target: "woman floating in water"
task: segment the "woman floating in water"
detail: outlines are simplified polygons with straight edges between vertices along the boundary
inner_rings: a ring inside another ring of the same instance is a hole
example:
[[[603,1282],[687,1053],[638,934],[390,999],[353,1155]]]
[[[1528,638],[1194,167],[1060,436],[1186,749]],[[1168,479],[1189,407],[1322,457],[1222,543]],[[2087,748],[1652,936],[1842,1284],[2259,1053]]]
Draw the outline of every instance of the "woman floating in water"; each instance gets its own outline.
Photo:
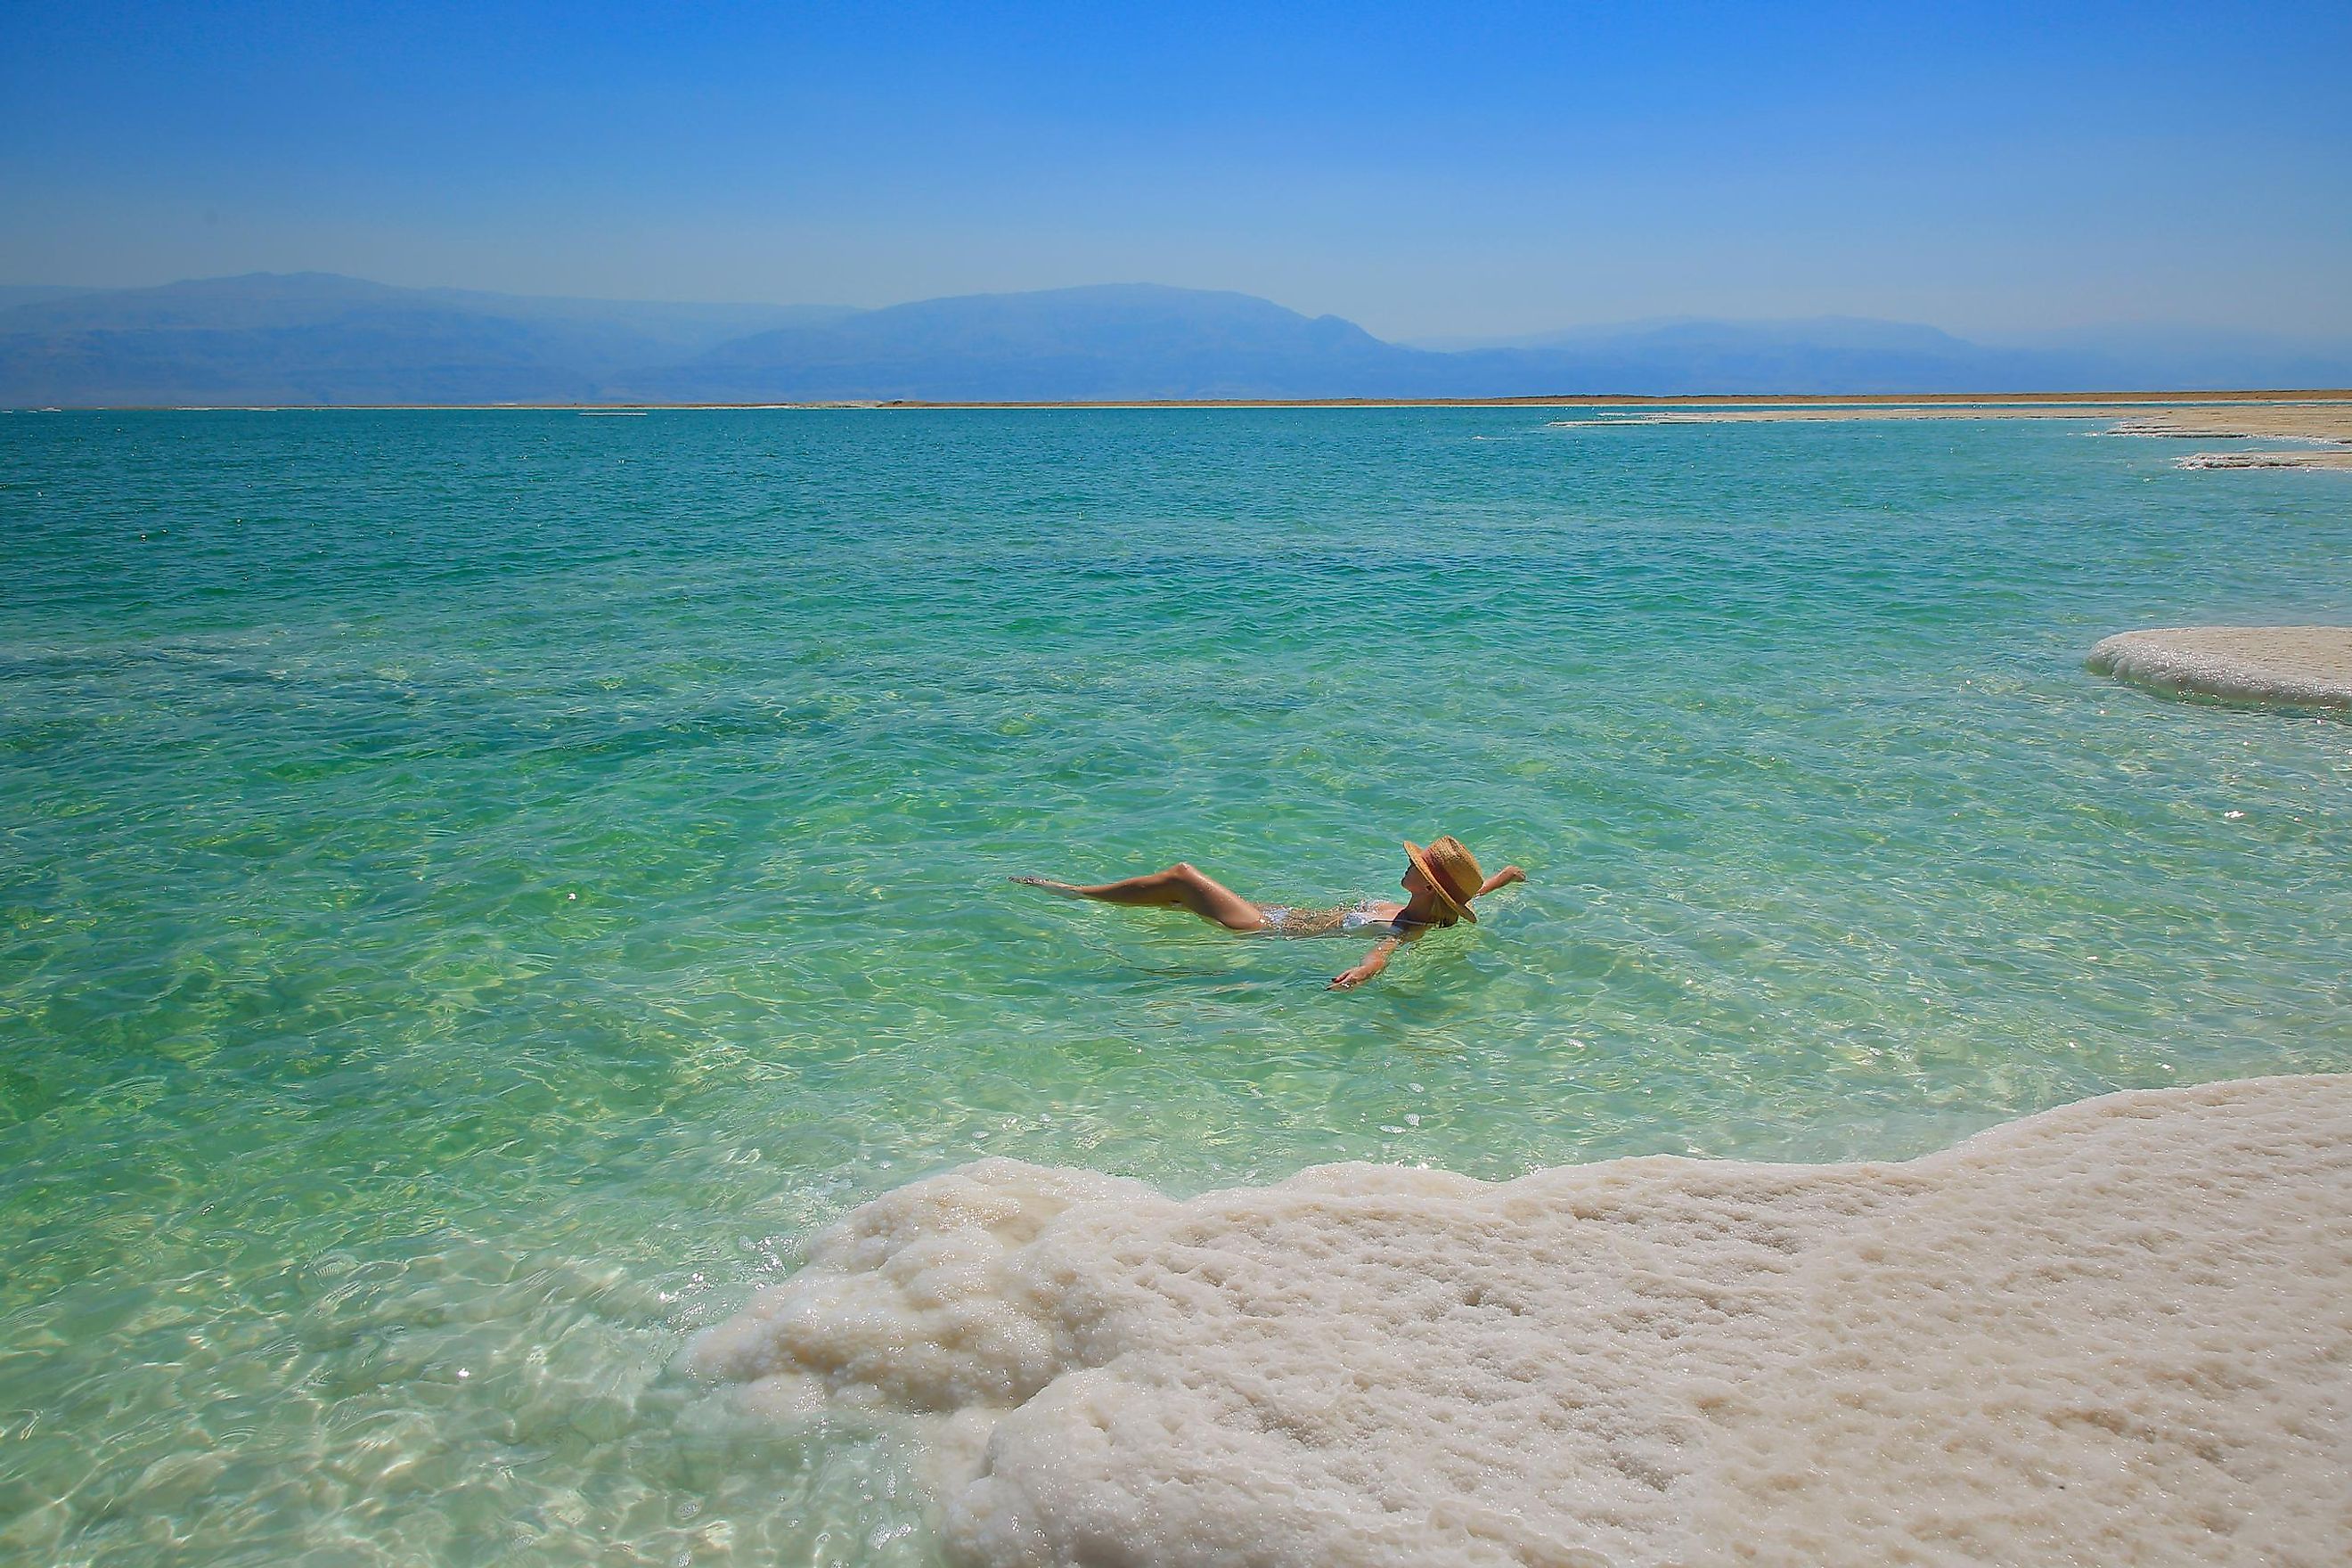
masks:
[[[1380,939],[1361,962],[1333,979],[1331,989],[1350,989],[1380,974],[1398,948],[1433,928],[1477,920],[1468,906],[1475,897],[1527,879],[1516,864],[1485,878],[1474,855],[1450,834],[1424,847],[1405,842],[1409,864],[1401,883],[1411,898],[1404,903],[1366,900],[1351,908],[1314,910],[1257,904],[1244,899],[1185,862],[1160,871],[1099,885],[1081,886],[1034,877],[1016,877],[1013,881],[1063,895],[1130,906],[1183,909],[1236,932],[1311,936],[1379,930]]]

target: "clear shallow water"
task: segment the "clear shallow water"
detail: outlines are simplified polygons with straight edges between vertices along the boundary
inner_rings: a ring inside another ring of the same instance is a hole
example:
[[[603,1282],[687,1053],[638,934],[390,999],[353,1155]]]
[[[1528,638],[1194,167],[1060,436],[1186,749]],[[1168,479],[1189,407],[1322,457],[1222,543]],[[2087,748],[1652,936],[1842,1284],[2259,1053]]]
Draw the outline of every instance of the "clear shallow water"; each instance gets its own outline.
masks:
[[[907,1459],[880,1427],[745,1426],[665,1368],[682,1338],[793,1265],[800,1237],[866,1194],[985,1152],[1121,1172],[1178,1190],[1275,1178],[1331,1158],[1428,1161],[1486,1176],[1633,1152],[1819,1158],[1910,1155],[1994,1121],[2110,1089],[2352,1065],[2352,724],[2158,701],[2087,677],[2080,657],[2107,631],[2192,620],[2338,620],[2352,613],[2352,485],[2335,474],[2176,472],[2177,448],[2041,422],[1547,429],[1543,411],[956,413],[11,415],[0,434],[0,1558],[115,1562],[928,1562]],[[1008,888],[1007,873],[1106,877],[1188,858],[1270,902],[1339,901],[1393,886],[1402,838],[1449,831],[1534,876],[1352,995],[1320,990],[1359,944],[1230,939],[1177,918],[1075,905]]]

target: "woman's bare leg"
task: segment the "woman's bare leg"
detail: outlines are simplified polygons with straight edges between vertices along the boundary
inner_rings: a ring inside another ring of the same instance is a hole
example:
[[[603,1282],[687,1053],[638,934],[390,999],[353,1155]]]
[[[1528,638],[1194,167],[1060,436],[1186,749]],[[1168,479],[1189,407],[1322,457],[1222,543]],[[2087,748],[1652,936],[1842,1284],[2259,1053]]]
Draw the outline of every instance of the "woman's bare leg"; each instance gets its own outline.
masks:
[[[1205,920],[1241,932],[1263,929],[1264,916],[1260,907],[1244,899],[1188,863],[1179,863],[1160,871],[1099,885],[1083,886],[1032,877],[1014,877],[1011,880],[1060,894],[1129,906],[1185,909]]]

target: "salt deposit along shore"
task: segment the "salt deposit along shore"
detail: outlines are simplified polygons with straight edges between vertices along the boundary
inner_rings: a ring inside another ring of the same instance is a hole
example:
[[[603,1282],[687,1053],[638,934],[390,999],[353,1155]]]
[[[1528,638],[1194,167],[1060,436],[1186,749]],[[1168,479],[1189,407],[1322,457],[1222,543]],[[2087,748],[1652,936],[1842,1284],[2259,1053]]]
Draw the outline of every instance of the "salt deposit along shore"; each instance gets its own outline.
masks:
[[[2352,1077],[2322,1075],[2119,1094],[2042,1113],[1913,1162],[1803,1167],[1646,1158],[1549,1170],[1496,1185],[1438,1172],[1346,1164],[1180,1202],[1121,1180],[994,1159],[912,1184],[860,1207],[815,1242],[806,1268],[690,1347],[690,1367],[777,1411],[845,1405],[912,1412],[932,1440],[947,1548],[963,1563],[1535,1564],[2002,1563],[2340,1564],[2352,1547]]]
[[[2085,661],[2090,670],[2163,691],[2192,693],[2224,700],[2352,710],[2352,626],[2308,626],[2253,627],[2209,626],[2138,630],[2108,637],[2094,647]]]
[[[1615,425],[1695,425],[1988,419],[2113,418],[2112,436],[2185,440],[2263,440],[2314,443],[2294,448],[2186,453],[2176,465],[2185,468],[2352,468],[2352,403],[2336,397],[2297,402],[2243,399],[2225,404],[2186,400],[2171,405],[2107,403],[2095,400],[2021,402],[1992,398],[1975,403],[1858,403],[1785,404],[1768,406],[1671,406],[1603,410],[1593,418],[1557,422],[1558,428],[1588,430]]]

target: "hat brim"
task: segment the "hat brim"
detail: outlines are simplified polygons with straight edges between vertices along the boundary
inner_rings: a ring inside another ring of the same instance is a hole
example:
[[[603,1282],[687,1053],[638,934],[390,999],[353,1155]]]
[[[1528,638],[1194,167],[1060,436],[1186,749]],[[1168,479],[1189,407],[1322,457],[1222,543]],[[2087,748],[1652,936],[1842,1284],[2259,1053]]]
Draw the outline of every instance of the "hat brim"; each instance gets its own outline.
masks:
[[[1418,869],[1436,898],[1460,920],[1475,924],[1478,919],[1465,901],[1455,898],[1432,867],[1423,847],[1409,841],[1403,841],[1403,847],[1414,867]]]

